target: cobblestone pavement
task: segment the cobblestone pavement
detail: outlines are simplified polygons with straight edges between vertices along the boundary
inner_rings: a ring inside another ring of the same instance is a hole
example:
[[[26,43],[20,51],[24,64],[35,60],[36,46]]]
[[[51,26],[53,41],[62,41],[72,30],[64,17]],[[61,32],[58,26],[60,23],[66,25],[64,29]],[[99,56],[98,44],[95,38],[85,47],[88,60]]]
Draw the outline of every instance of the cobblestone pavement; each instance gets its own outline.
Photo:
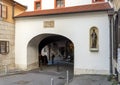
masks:
[[[38,69],[26,72],[22,72],[18,73],[20,72],[13,74],[15,73],[8,75],[4,75],[0,77],[0,85],[51,85],[51,79],[53,79],[53,83],[55,83],[52,85],[66,85],[66,69],[65,69],[66,68],[59,68],[59,71],[56,71],[57,68],[55,67],[47,67],[43,68],[45,70],[38,70]],[[73,79],[73,74],[71,73],[73,73],[70,69],[67,69],[68,70],[69,70],[69,78],[70,80],[69,85],[112,85],[112,83],[107,80],[108,76],[98,75],[84,75],[74,76],[74,77]]]
[[[65,79],[61,74],[57,73],[51,73],[47,72],[49,73],[41,72],[29,72],[25,73],[17,74],[13,75],[5,76],[0,77],[0,85],[51,85],[51,78],[55,79],[54,80],[54,85],[64,85],[65,81]]]
[[[53,77],[53,81],[54,85],[64,85],[66,81],[66,75],[67,77],[66,72],[66,70],[69,70],[70,78],[71,80],[73,77],[73,73],[71,69],[71,66],[65,67],[67,66],[62,65],[64,66],[59,66],[59,70],[57,66],[45,66],[41,68],[43,69],[37,69],[26,72],[19,72],[19,71],[17,72],[13,71],[9,73],[5,74],[4,72],[3,74],[0,78],[0,85],[51,85],[51,80]]]
[[[0,85],[51,85],[51,78],[55,79],[54,80],[53,82],[55,83],[52,85],[66,85],[66,79],[65,75],[67,74],[60,72],[47,72],[35,70],[36,71],[31,71],[19,74],[12,75],[6,76],[4,76],[0,77]],[[109,76],[93,75],[78,75],[80,76],[75,76],[72,81],[70,81],[69,85],[112,85],[112,83],[107,80],[107,77]]]
[[[112,82],[110,82],[107,80],[108,76],[100,75],[82,75],[74,77],[72,82],[69,83],[69,85],[112,85]]]

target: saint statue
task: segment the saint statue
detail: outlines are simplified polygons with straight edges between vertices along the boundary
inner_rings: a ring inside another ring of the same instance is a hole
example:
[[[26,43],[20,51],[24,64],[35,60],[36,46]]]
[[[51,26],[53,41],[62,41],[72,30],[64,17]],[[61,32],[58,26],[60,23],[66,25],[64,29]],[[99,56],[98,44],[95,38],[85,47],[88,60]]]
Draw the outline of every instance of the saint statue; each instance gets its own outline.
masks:
[[[95,29],[93,29],[91,35],[91,48],[97,48],[97,33],[96,35]]]

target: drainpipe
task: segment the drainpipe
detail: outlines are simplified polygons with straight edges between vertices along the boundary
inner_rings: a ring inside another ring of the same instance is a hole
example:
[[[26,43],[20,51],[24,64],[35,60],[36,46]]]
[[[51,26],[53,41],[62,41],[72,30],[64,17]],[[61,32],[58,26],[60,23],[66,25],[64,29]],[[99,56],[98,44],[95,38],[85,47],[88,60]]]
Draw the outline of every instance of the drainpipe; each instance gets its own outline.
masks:
[[[113,16],[112,12],[114,11],[110,10],[108,16],[109,14],[109,22],[110,34],[110,38],[109,36],[110,40],[110,74],[113,74]]]

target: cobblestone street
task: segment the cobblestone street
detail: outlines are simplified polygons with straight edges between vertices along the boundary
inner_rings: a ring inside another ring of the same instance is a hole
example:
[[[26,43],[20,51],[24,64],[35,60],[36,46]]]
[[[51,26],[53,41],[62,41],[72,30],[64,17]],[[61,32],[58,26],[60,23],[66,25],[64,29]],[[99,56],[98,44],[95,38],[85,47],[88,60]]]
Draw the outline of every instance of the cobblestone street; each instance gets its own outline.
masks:
[[[62,71],[58,72],[54,70],[50,70],[50,71],[46,69],[47,70],[42,71],[37,69],[35,70],[30,71],[26,72],[23,72],[15,74],[2,76],[0,78],[0,85],[66,85],[66,71]],[[108,76],[102,75],[81,75],[72,77],[74,76],[70,74],[72,73],[69,73],[69,85],[112,85],[112,82],[111,82],[107,80]],[[53,84],[51,84],[51,79],[53,79],[53,83],[52,81]]]
[[[54,80],[54,85],[64,85],[65,81],[64,77],[61,76],[57,73],[51,73],[47,72],[49,73],[39,72],[26,72],[28,73],[14,74],[16,75],[4,76],[0,77],[0,85],[51,85],[51,78],[55,79]]]

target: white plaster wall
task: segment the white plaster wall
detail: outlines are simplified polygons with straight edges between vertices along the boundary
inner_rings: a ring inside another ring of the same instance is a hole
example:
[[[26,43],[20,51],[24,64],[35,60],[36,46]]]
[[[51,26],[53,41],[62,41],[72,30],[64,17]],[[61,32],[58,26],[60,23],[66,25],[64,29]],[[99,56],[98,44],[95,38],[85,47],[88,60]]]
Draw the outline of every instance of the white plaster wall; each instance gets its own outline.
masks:
[[[72,6],[76,6],[83,5],[92,4],[92,0],[65,0],[65,6],[67,7]],[[106,3],[108,0],[105,0]]]
[[[90,4],[92,3],[92,0],[65,0],[65,5],[66,7],[73,6],[81,5]]]
[[[54,9],[54,0],[42,0],[42,9],[45,9],[43,10],[48,9]]]
[[[92,4],[92,0],[65,0],[65,7],[76,6],[90,4]],[[54,0],[42,0],[42,10],[49,9],[54,9]],[[107,0],[104,1],[107,2]]]
[[[92,0],[65,0],[65,7],[74,6],[87,4],[91,4],[92,2]],[[42,7],[43,11],[45,9],[54,9],[54,1],[56,0],[42,0]]]
[[[39,56],[38,51],[38,45],[36,41],[32,42],[30,42],[27,47],[28,47],[27,50],[27,56],[29,56],[29,58],[27,58],[27,65],[30,65],[35,63],[38,62],[38,54]],[[39,40],[38,39],[38,41],[39,41]],[[31,53],[28,53],[29,52]],[[30,61],[30,62],[29,63],[29,61]]]
[[[31,18],[28,17],[24,18],[17,18],[16,21],[16,31],[15,44],[16,42],[15,49],[15,56],[16,64],[20,66],[24,65],[25,66],[34,62],[37,60],[32,58],[34,57],[30,56],[27,57],[27,46],[29,41],[34,37],[41,34],[45,33],[58,34],[64,36],[68,38],[72,41],[74,45],[74,49],[75,53],[74,54],[75,58],[74,65],[74,70],[75,74],[87,74],[85,73],[92,74],[109,74],[109,59],[110,55],[109,50],[109,22],[107,14],[107,12],[100,12],[94,13],[96,12],[93,12],[89,13],[82,13],[74,14],[58,15],[46,16],[42,16]],[[98,27],[99,31],[99,52],[90,52],[89,47],[89,31],[92,26],[94,26]],[[55,23],[55,27],[53,28],[43,28],[43,21],[50,21],[48,20],[53,20]],[[30,61],[27,61],[28,60]]]

